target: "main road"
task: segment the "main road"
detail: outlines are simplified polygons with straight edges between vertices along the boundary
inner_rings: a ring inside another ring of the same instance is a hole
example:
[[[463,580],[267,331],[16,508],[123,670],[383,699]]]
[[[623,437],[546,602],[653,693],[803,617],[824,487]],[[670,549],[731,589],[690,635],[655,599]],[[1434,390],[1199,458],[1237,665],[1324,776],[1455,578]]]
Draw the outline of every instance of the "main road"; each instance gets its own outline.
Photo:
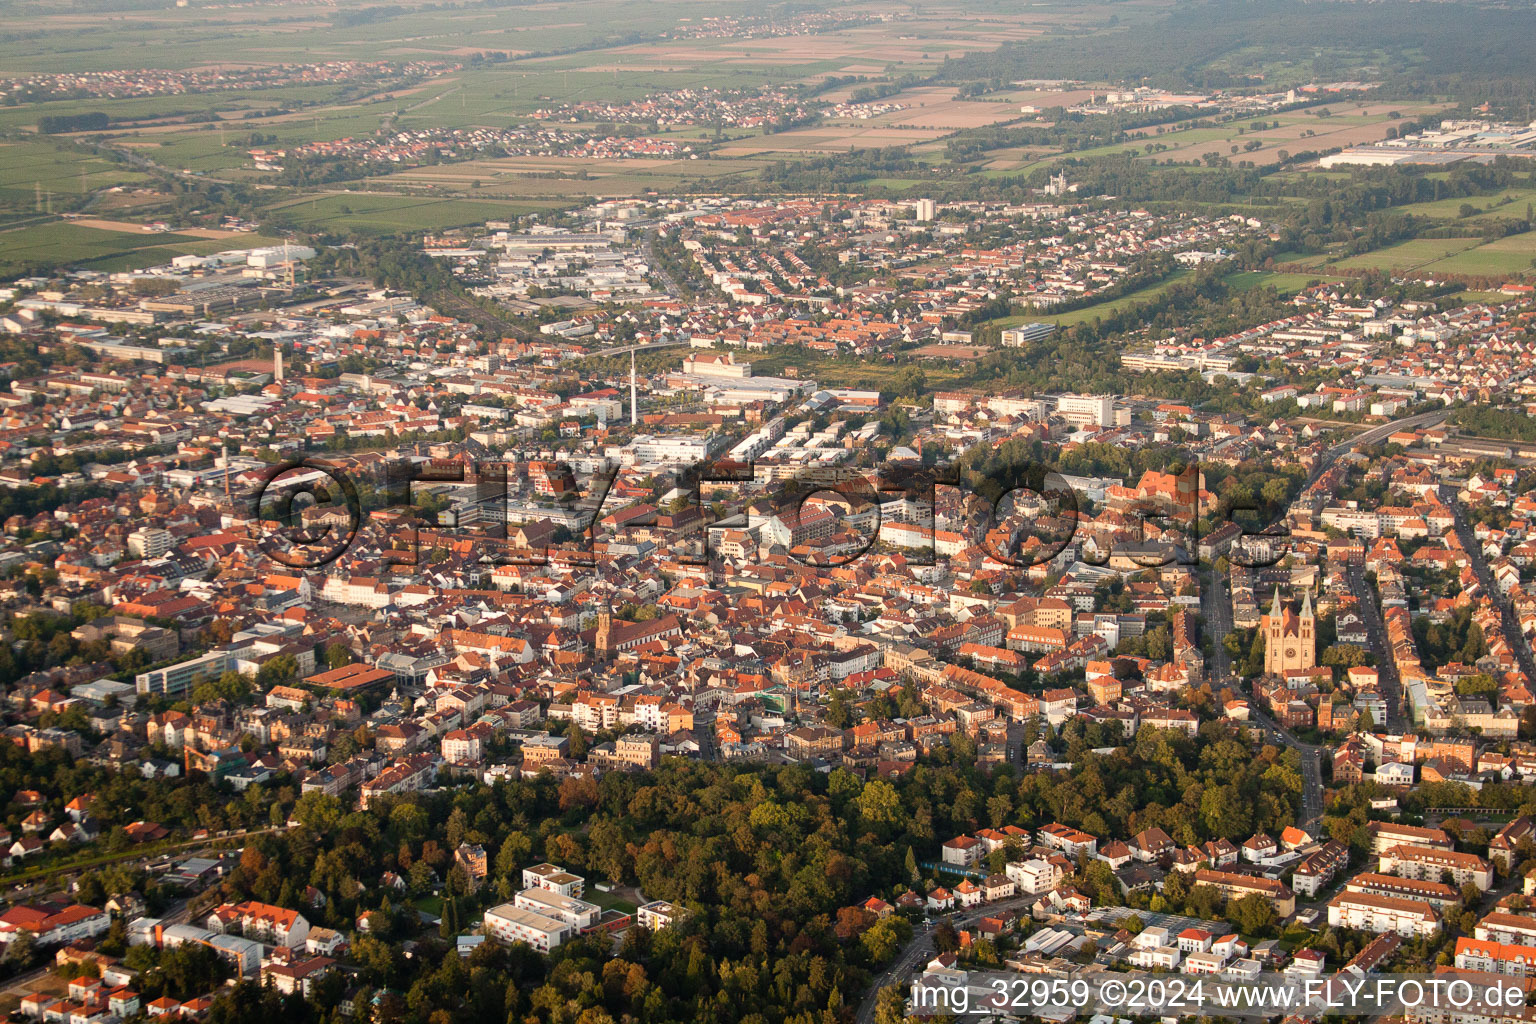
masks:
[[[1521,670],[1528,680],[1536,680],[1536,661],[1533,657],[1530,644],[1522,632],[1511,601],[1501,600],[1502,593],[1493,579],[1485,557],[1463,512],[1457,494],[1441,489],[1441,500],[1450,508],[1454,516],[1454,529],[1480,585],[1489,598],[1499,609],[1506,641],[1513,650]]]
[[[1385,727],[1389,733],[1400,734],[1405,729],[1406,711],[1405,699],[1391,649],[1388,643],[1378,598],[1365,578],[1362,565],[1350,565],[1347,574],[1351,591],[1354,596],[1367,632],[1370,647],[1377,654],[1378,685],[1387,706],[1387,721],[1379,724]]]
[[[935,955],[932,925],[917,928],[911,939],[902,947],[891,966],[872,979],[871,984],[857,1010],[856,1024],[872,1024],[880,991],[894,984],[901,984],[909,974],[921,968]],[[1031,905],[1039,899],[1039,895],[1028,895],[1001,900],[965,912],[952,915],[948,918],[957,929],[962,929],[986,917]]]
[[[1382,442],[1398,431],[1436,424],[1443,421],[1449,414],[1447,410],[1436,410],[1396,420],[1369,429],[1327,450],[1314,467],[1308,481],[1309,487],[1342,455],[1357,448]]]

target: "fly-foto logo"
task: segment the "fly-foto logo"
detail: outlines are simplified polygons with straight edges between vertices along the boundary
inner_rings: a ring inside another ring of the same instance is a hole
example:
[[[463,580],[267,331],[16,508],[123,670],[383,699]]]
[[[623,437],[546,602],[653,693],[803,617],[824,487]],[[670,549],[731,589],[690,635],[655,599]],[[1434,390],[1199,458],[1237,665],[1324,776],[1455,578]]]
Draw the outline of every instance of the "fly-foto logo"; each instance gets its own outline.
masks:
[[[1289,552],[1288,531],[1275,524],[1284,504],[1258,499],[1216,500],[1204,493],[1198,465],[1160,476],[1163,486],[1147,493],[1120,487],[1109,528],[1089,517],[1102,505],[1079,493],[1078,482],[1043,462],[975,467],[894,462],[867,471],[805,467],[766,486],[750,515],[716,515],[714,498],[720,486],[755,483],[753,463],[711,459],[675,471],[686,499],[670,557],[674,563],[707,569],[719,563],[724,536],[754,535],[752,547],[777,545],[800,564],[828,568],[850,565],[879,547],[901,551],[909,565],[931,565],[973,545],[1001,566],[1023,569],[1050,564],[1068,555],[1087,564],[1137,570],[1197,564],[1201,551],[1219,550],[1232,563],[1256,569],[1275,564]],[[337,561],[357,544],[366,514],[387,509],[380,559],[397,572],[430,569],[429,556],[445,536],[483,545],[477,561],[485,565],[546,565],[555,544],[566,558],[592,554],[604,526],[669,533],[656,509],[643,516],[603,515],[620,471],[607,467],[587,476],[584,488],[568,463],[538,463],[545,490],[575,499],[544,510],[562,524],[563,540],[551,540],[552,531],[521,531],[515,523],[541,520],[540,510],[515,506],[513,499],[527,469],[519,463],[395,460],[387,465],[384,493],[368,492],[377,509],[366,509],[359,488],[337,460],[305,458],[269,467],[252,499],[252,515],[264,526],[259,547],[274,560],[293,569],[320,569]],[[493,526],[489,531],[467,526],[462,515],[431,512],[415,503],[422,488],[460,485],[454,504]],[[958,529],[938,528],[934,517],[944,487],[958,491]],[[424,532],[437,542],[423,554]]]

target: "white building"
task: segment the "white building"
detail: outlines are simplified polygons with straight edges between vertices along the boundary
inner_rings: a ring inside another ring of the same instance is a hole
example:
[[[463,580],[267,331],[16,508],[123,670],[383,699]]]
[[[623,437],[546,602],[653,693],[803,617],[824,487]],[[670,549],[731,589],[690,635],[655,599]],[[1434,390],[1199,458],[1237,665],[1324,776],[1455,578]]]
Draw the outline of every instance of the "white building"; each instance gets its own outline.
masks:
[[[1458,887],[1471,883],[1485,893],[1493,885],[1494,873],[1491,863],[1476,855],[1421,846],[1399,845],[1380,854],[1378,870],[1405,878],[1439,882],[1446,872],[1450,873]]]
[[[682,911],[669,902],[661,900],[655,900],[640,906],[636,912],[636,923],[652,932],[664,929],[681,917]]]
[[[524,942],[542,952],[548,952],[570,937],[574,929],[566,922],[525,909],[509,903],[499,905],[484,912],[483,919],[483,928],[486,935],[502,943]]]
[[[1056,405],[1056,414],[1077,426],[1098,426],[1111,425],[1115,422],[1114,407],[1114,395],[1082,395],[1069,394],[1058,397]]]
[[[1034,895],[1042,894],[1053,890],[1059,880],[1059,873],[1056,867],[1044,860],[1035,859],[1008,863],[1005,867],[1006,876],[1013,880],[1019,892]]]
[[[596,925],[601,915],[601,909],[595,905],[576,898],[535,886],[517,893],[514,898],[515,907],[563,922],[578,932]]]
[[[584,878],[567,872],[561,867],[546,862],[523,870],[523,884],[525,888],[540,888],[566,896],[580,899],[584,893]]]
[[[127,538],[128,549],[136,558],[143,559],[159,558],[169,552],[174,545],[174,536],[163,528],[143,527],[129,534]]]
[[[1049,336],[1056,331],[1056,325],[1052,323],[1037,322],[1033,323],[1023,324],[1017,327],[1003,330],[1000,336],[1001,343],[1008,347],[1022,347]]]
[[[1328,905],[1328,918],[1330,927],[1343,927],[1375,933],[1393,932],[1405,937],[1432,936],[1440,929],[1440,915],[1433,907],[1417,901],[1392,897],[1347,892],[1335,897]]]

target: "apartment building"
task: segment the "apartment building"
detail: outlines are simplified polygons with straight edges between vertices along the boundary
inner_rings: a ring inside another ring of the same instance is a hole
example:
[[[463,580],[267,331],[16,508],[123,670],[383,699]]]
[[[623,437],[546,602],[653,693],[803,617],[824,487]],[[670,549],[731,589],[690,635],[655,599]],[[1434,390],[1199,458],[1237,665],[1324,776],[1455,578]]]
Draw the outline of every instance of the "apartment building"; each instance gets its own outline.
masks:
[[[1457,940],[1454,963],[1457,969],[1524,977],[1536,973],[1536,946],[1500,942],[1468,937],[1462,937]]]
[[[514,903],[505,903],[487,910],[483,916],[483,928],[486,936],[506,944],[523,942],[544,953],[557,947],[574,933],[573,927],[565,922],[518,906]]]
[[[1422,846],[1400,845],[1381,853],[1378,864],[1379,870],[1406,878],[1428,881],[1439,881],[1448,871],[1458,887],[1473,883],[1480,891],[1487,891],[1493,884],[1494,870],[1489,862],[1476,855]]]
[[[1438,881],[1421,880],[1372,872],[1363,872],[1346,881],[1344,888],[1346,892],[1388,896],[1419,901],[1441,910],[1457,906],[1461,903],[1460,893],[1455,887]]]
[[[1391,932],[1406,937],[1431,936],[1439,930],[1441,917],[1435,908],[1417,900],[1352,892],[1345,892],[1335,897],[1328,905],[1328,919],[1330,927],[1343,927],[1375,933]]]
[[[1474,937],[1479,940],[1536,947],[1536,919],[1522,915],[1500,912],[1494,912],[1485,916],[1474,928]]]
[[[530,887],[516,894],[513,901],[515,907],[563,922],[576,933],[596,925],[601,916],[601,909],[593,904],[540,887]]]
[[[1398,845],[1406,845],[1435,848],[1449,851],[1454,849],[1454,844],[1449,835],[1440,829],[1411,826],[1385,822],[1369,822],[1366,829],[1371,838],[1371,853],[1379,855]]]
[[[579,899],[584,895],[584,879],[550,863],[543,863],[523,870],[522,882],[525,888],[540,888],[564,896]]]
[[[652,932],[660,931],[682,917],[682,909],[665,900],[655,900],[642,905],[636,910],[636,923]]]
[[[1058,823],[1052,823],[1042,827],[1037,834],[1038,841],[1046,846],[1061,850],[1067,856],[1074,859],[1081,855],[1094,856],[1097,851],[1097,838],[1080,830]]]
[[[1229,899],[1239,899],[1252,894],[1262,895],[1270,900],[1278,916],[1287,917],[1295,911],[1295,897],[1291,889],[1277,880],[1257,876],[1206,868],[1197,870],[1194,878],[1195,884],[1212,886]]]

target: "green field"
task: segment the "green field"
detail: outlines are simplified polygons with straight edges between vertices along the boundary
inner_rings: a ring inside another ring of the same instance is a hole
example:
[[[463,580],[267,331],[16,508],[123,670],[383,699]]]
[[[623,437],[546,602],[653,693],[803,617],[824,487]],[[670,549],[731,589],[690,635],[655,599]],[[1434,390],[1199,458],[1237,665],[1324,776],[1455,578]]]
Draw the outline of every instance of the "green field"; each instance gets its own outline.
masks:
[[[1424,269],[1446,273],[1483,276],[1504,275],[1530,275],[1536,262],[1536,232],[1527,232],[1520,234],[1507,236],[1432,263]]]
[[[1172,285],[1189,276],[1191,272],[1187,269],[1179,269],[1170,274],[1164,281],[1148,286],[1118,298],[1089,305],[1079,309],[1057,314],[1047,312],[1031,315],[1011,316],[991,322],[1001,327],[1009,328],[1023,323],[1049,321],[1061,326],[1069,326],[1079,323],[1084,323],[1156,297]]]
[[[1338,262],[1336,266],[1353,269],[1404,270],[1420,269],[1461,251],[1475,247],[1479,243],[1477,238],[1434,238],[1430,239],[1415,239],[1392,246],[1349,257]]]
[[[13,274],[30,268],[72,266],[104,271],[117,271],[164,264],[176,255],[189,254],[205,255],[225,250],[250,248],[276,244],[283,240],[256,234],[242,234],[216,239],[177,234],[116,231],[87,227],[65,221],[44,223],[0,232],[0,273]]]
[[[48,212],[61,212],[72,207],[83,193],[119,184],[130,185],[144,182],[147,176],[87,151],[78,150],[66,143],[38,140],[0,141],[0,223],[16,224],[46,218]]]
[[[520,201],[477,200],[365,194],[333,194],[277,204],[272,210],[308,229],[327,230],[347,229],[374,234],[433,231],[479,223],[487,220],[512,218],[560,205],[551,201],[528,200]]]
[[[1274,287],[1279,294],[1292,296],[1314,282],[1325,282],[1333,279],[1325,274],[1286,273],[1258,271],[1233,273],[1226,279],[1232,287],[1241,290],[1248,290],[1261,287]]]
[[[1480,211],[1467,218],[1468,222],[1519,220],[1527,218],[1528,206],[1536,203],[1536,187],[1512,187],[1491,195],[1451,198],[1405,205],[1397,208],[1400,212],[1443,220],[1452,220],[1460,218],[1460,208],[1464,205],[1470,205]]]

